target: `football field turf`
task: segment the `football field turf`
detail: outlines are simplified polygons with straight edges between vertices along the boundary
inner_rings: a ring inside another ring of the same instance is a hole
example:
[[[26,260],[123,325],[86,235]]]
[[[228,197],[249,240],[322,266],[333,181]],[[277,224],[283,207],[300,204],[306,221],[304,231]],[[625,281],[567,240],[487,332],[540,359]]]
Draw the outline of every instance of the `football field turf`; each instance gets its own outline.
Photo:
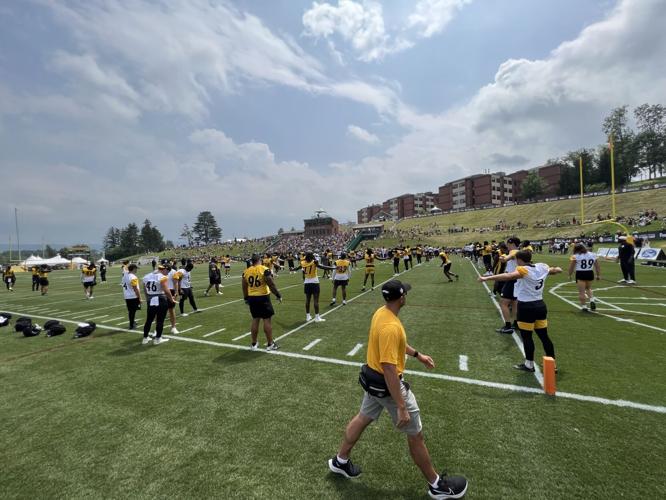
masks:
[[[239,276],[245,266],[235,262],[222,296],[202,297],[207,283],[206,265],[193,270],[195,296],[201,313],[178,318],[179,335],[169,335],[166,344],[142,346],[140,334],[128,331],[118,267],[110,268],[108,283],[97,285],[95,300],[85,300],[77,272],[53,271],[48,297],[30,291],[30,274],[21,273],[14,293],[1,290],[0,310],[13,313],[12,326],[0,329],[0,449],[4,450],[0,488],[4,498],[53,497],[425,498],[427,485],[410,459],[404,437],[394,431],[387,415],[369,427],[352,454],[364,474],[353,482],[330,474],[326,462],[337,450],[346,422],[357,412],[363,392],[355,380],[364,358],[370,317],[383,302],[378,289],[360,294],[363,268],[352,273],[347,306],[330,307],[331,283],[322,279],[321,309],[327,322],[305,324],[301,274],[281,273],[276,282],[285,299],[281,305],[275,300],[274,334],[281,348],[279,352],[249,352],[249,313],[242,299]],[[574,283],[566,281],[566,273],[548,278],[544,296],[549,308],[549,332],[555,345],[559,370],[556,397],[544,396],[537,376],[512,369],[522,358],[516,338],[493,332],[502,321],[472,262],[454,257],[452,271],[460,274],[460,281],[447,284],[435,260],[400,275],[413,286],[401,315],[411,346],[433,357],[437,367],[430,372],[410,357],[406,376],[420,404],[426,441],[436,468],[466,475],[470,482],[467,498],[666,498],[666,369],[663,362],[666,327],[666,269],[637,268],[638,287],[618,286],[619,265],[603,262],[596,314],[579,312]],[[13,330],[13,321],[22,314],[41,324],[48,318],[60,319],[69,329],[63,336],[25,338]],[[96,320],[98,328],[88,339],[71,339],[77,321]],[[392,265],[383,262],[377,269],[377,285],[392,277]],[[535,260],[566,267],[566,258],[538,255]],[[537,361],[544,354],[537,339]]]

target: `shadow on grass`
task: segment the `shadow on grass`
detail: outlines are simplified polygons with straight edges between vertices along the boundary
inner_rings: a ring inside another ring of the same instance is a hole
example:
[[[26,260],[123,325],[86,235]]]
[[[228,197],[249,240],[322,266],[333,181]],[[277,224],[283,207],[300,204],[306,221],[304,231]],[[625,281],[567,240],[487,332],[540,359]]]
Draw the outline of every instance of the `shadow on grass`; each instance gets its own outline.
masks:
[[[108,352],[107,356],[111,356],[120,357],[127,356],[147,351],[153,345],[145,346],[141,344],[142,337],[138,335],[134,338],[123,341],[120,347],[114,350]]]
[[[412,499],[420,499],[424,498],[424,491],[418,489],[418,485],[403,485],[402,489],[398,489],[395,484],[388,485],[384,488],[371,487],[364,483],[362,477],[353,480],[347,479],[339,475],[329,472],[326,481],[338,494],[340,498],[384,499],[389,498]]]
[[[263,353],[241,350],[235,350],[230,352],[226,352],[213,360],[214,363],[218,363],[227,366],[232,366],[244,363],[254,362],[265,355]]]

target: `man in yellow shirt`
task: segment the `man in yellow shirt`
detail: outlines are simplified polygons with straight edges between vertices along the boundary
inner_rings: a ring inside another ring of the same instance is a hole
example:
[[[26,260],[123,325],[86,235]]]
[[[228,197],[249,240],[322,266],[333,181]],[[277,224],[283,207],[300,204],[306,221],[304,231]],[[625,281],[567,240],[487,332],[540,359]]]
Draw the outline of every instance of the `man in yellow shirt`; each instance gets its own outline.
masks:
[[[270,300],[271,291],[277,298],[280,303],[282,298],[273,281],[271,269],[261,263],[261,257],[257,254],[253,254],[251,258],[251,266],[245,270],[242,276],[242,290],[245,301],[249,306],[252,318],[251,327],[251,350],[258,350],[257,338],[258,336],[259,322],[263,320],[264,332],[266,336],[267,344],[266,351],[278,350],[278,345],[273,341],[272,332],[272,323],[271,319],[274,314],[274,310]]]
[[[32,291],[39,291],[39,270],[37,266],[33,266],[31,269],[32,277]]]
[[[460,498],[465,494],[467,487],[467,480],[461,476],[438,475],[434,468],[423,437],[419,408],[415,398],[408,385],[402,380],[406,355],[413,356],[428,368],[434,368],[434,363],[431,357],[420,353],[407,343],[405,330],[398,316],[401,309],[406,303],[406,295],[411,286],[396,280],[390,280],[382,286],[382,295],[387,303],[375,312],[372,319],[368,339],[367,364],[363,366],[359,381],[366,391],[359,412],[347,425],[342,443],[336,456],[328,460],[330,471],[353,479],[361,474],[361,469],[352,463],[349,457],[352,449],[368,425],[378,419],[384,409],[388,411],[396,428],[406,433],[411,457],[429,483],[429,495],[435,499]]]

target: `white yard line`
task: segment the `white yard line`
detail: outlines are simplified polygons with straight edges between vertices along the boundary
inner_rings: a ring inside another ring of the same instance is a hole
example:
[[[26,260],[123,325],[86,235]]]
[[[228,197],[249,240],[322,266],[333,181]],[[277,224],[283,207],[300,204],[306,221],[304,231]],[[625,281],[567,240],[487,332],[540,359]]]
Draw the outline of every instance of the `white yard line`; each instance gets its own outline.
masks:
[[[541,395],[543,394],[543,389],[460,377],[431,372],[406,370],[405,373],[414,376],[448,381],[503,390]],[[558,391],[557,396],[562,398],[632,409],[636,409],[658,413],[666,414],[666,406],[653,405],[623,400],[616,400],[598,397]],[[277,350],[273,351],[262,350],[254,351],[259,355],[272,355],[354,367],[359,368],[363,363],[345,360]],[[165,339],[175,340],[211,346],[250,351],[250,346],[218,342],[190,337],[184,337],[164,335]],[[114,331],[141,334],[141,332],[100,324],[96,327]],[[77,324],[77,321],[55,318],[64,323]],[[21,312],[13,311],[6,311],[12,314],[21,315]],[[44,316],[35,316],[42,319],[52,319]]]
[[[294,333],[311,324],[316,323],[315,321],[308,321],[310,322],[305,322],[297,327],[283,334],[274,340],[277,341],[289,336]],[[339,304],[332,309],[325,312],[320,315],[322,318],[335,311],[341,310],[348,306],[346,306]],[[368,290],[365,292],[363,292],[346,301],[348,305],[355,300],[360,297],[373,291],[374,290]],[[396,276],[391,276],[390,278],[378,284],[375,288],[380,288],[383,284],[396,278]],[[413,267],[408,271],[404,271],[398,274],[400,275],[413,270]]]
[[[201,327],[203,325],[197,325],[190,328],[179,331],[179,334],[185,333]]]
[[[468,356],[464,355],[459,355],[459,370],[464,371],[468,371]]]
[[[642,326],[646,328],[658,331],[663,334],[666,333],[666,329],[665,329],[648,324],[639,322],[635,320],[628,318],[618,317],[611,314],[607,314],[601,313],[598,308],[597,311],[593,314],[597,314],[601,316],[607,317],[619,322],[630,323],[637,325]],[[548,292],[557,297],[563,301],[571,305],[576,309],[580,309],[580,306],[576,303],[558,294],[558,291],[560,287],[568,283],[561,283],[553,287]],[[632,312],[634,311],[620,310],[626,312]],[[617,309],[617,305],[614,309],[616,311]]]
[[[352,349],[352,350],[347,353],[347,356],[354,356],[363,346],[363,344],[361,343],[357,343]]]
[[[488,293],[488,294],[499,313],[501,319],[503,319],[501,308],[494,295],[491,291],[486,282],[482,282],[483,285]],[[522,341],[515,331],[513,332],[512,337],[515,343],[524,357],[525,355],[524,349]],[[534,362],[534,367],[535,371],[534,373],[535,377],[541,386],[543,387],[543,376],[538,365]],[[478,277],[482,276],[481,275],[476,268],[470,261]]]
[[[110,318],[104,321],[110,322],[108,321],[114,321],[126,318],[125,316],[119,316],[121,317]]]
[[[221,328],[221,329],[210,332],[203,335],[203,337],[208,337],[218,333],[222,332],[226,330],[226,328]]]
[[[251,333],[250,331],[232,339],[232,341],[236,341],[246,337],[252,334]]]
[[[311,349],[316,345],[323,339],[320,338],[318,339],[316,339],[311,342],[304,347],[303,346],[303,350],[308,351]]]

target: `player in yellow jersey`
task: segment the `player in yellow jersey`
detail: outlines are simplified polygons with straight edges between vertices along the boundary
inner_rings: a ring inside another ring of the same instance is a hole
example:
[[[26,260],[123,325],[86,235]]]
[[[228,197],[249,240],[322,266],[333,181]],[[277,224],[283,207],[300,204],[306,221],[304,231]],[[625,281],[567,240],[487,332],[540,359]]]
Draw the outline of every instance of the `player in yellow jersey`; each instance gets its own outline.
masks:
[[[347,257],[346,253],[342,252],[339,259],[334,262],[335,267],[333,277],[334,282],[333,285],[332,299],[330,305],[332,306],[336,304],[338,287],[342,288],[342,305],[346,305],[346,299],[347,297],[346,290],[351,274],[351,265]]]
[[[402,250],[397,247],[393,249],[393,262],[394,276],[397,276],[400,272],[400,261],[403,254]]]
[[[318,262],[314,257],[313,252],[308,252],[301,261],[299,266],[294,268],[294,272],[303,269],[304,291],[306,298],[305,306],[306,316],[306,321],[311,321],[312,317],[310,313],[310,304],[312,298],[314,302],[315,322],[321,322],[326,321],[319,315],[319,305],[320,285],[317,270],[321,268],[329,271],[335,269],[333,266],[326,266]]]
[[[421,245],[417,245],[416,250],[415,248],[417,263],[417,265],[420,265],[422,263],[423,249]]]
[[[251,266],[245,270],[242,276],[242,290],[245,301],[248,304],[252,318],[251,327],[251,350],[258,350],[257,338],[258,336],[259,322],[263,320],[263,325],[267,343],[266,351],[278,350],[278,345],[274,342],[272,334],[272,323],[271,319],[274,314],[274,310],[270,300],[270,293],[272,292],[281,304],[282,296],[275,286],[270,268],[267,267],[260,263],[261,259],[258,254],[253,254],[251,258]]]
[[[94,262],[90,262],[81,268],[81,278],[83,286],[86,299],[94,299],[93,292],[94,287],[96,284],[96,276],[97,270]]]
[[[47,264],[42,264],[40,268],[39,275],[39,282],[42,296],[47,295],[49,286],[48,274],[50,270]]]
[[[375,282],[375,256],[373,252],[372,248],[368,248],[364,256],[365,266],[365,275],[363,284],[362,291],[366,291],[366,286],[369,276],[371,279],[371,289],[374,290]]]
[[[516,319],[517,307],[515,290],[516,280],[507,280],[502,284],[500,306],[504,323],[503,327],[496,329],[496,332],[506,334],[513,334],[517,326]],[[519,249],[520,240],[517,236],[512,236],[506,240],[507,254],[500,257],[500,262],[505,264],[505,273],[513,274],[517,266],[515,259]]]
[[[7,290],[14,292],[13,288],[16,281],[15,273],[9,264],[3,272],[3,281],[6,285]]]
[[[452,275],[458,281],[459,277],[460,276],[450,271],[452,263],[448,257],[447,253],[442,249],[439,254],[441,261],[440,267],[443,267],[443,271],[447,278],[448,278],[448,282],[453,282]]]
[[[39,289],[39,270],[37,266],[33,266],[31,269],[32,279],[32,291],[38,291]]]
[[[229,254],[227,254],[222,260],[223,265],[225,272],[225,279],[227,279],[230,277],[231,263],[231,258]]]
[[[482,260],[484,265],[485,271],[484,275],[488,276],[493,274],[492,271],[492,247],[488,241],[484,241],[481,251]]]

